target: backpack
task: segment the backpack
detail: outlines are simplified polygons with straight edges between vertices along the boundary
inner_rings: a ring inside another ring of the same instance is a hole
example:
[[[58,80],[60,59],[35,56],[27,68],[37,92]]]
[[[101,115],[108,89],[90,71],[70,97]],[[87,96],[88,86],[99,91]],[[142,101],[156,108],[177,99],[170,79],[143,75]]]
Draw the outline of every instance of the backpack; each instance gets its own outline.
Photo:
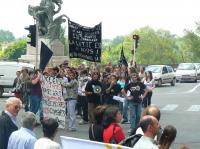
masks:
[[[135,135],[130,136],[127,138],[121,141],[119,144],[123,146],[132,147],[130,148],[134,147],[134,146],[143,135],[139,134],[135,134]]]

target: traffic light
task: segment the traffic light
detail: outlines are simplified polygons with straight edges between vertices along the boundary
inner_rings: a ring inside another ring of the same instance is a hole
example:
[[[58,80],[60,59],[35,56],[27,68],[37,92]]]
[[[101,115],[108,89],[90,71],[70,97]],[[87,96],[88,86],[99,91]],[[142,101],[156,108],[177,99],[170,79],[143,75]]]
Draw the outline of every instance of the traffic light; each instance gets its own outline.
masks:
[[[34,47],[36,47],[36,25],[29,25],[29,27],[27,27],[24,29],[29,30],[29,35],[28,33],[27,37],[31,38],[30,42],[26,42],[29,44]]]
[[[135,42],[135,48],[139,47],[138,46],[139,39],[139,35],[135,34],[134,33],[133,38]]]

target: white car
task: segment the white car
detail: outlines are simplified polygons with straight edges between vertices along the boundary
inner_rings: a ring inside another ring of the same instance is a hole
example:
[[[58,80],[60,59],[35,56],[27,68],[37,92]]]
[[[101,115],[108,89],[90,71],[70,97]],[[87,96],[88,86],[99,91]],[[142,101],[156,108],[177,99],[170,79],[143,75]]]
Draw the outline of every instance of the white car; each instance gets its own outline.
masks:
[[[167,65],[150,65],[146,67],[145,70],[146,71],[151,71],[153,75],[153,79],[155,80],[155,84],[158,86],[161,86],[162,84],[169,83],[173,86],[174,86],[176,81],[175,74],[175,73],[172,67]]]
[[[33,71],[34,69],[34,65],[28,63],[16,62],[0,61],[0,97],[1,97],[3,93],[5,88],[12,88],[13,86],[14,79],[16,78],[16,71],[21,71],[23,67],[24,68],[28,68],[26,69],[31,70]]]
[[[176,71],[176,80],[180,82],[184,81],[188,81],[197,82],[197,70],[194,64],[192,63],[180,63],[177,68]]]

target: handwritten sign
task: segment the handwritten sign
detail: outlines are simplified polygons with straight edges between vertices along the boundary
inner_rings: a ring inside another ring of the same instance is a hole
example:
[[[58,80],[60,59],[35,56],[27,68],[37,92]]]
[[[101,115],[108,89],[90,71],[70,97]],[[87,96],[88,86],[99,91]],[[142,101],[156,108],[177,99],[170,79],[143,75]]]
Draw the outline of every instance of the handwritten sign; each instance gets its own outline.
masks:
[[[44,118],[54,118],[58,121],[60,129],[61,128],[65,128],[65,103],[62,95],[62,91],[61,80],[57,78],[53,77],[46,76],[42,76],[41,79],[41,83],[43,99],[42,102],[43,106],[43,110]]]
[[[69,20],[68,23],[68,28],[69,48],[69,54],[70,58],[81,58],[90,61],[96,62],[100,62],[101,60],[101,41],[102,37],[101,32],[102,34],[101,27],[101,23],[91,28],[92,27],[88,27],[82,26],[76,23]]]

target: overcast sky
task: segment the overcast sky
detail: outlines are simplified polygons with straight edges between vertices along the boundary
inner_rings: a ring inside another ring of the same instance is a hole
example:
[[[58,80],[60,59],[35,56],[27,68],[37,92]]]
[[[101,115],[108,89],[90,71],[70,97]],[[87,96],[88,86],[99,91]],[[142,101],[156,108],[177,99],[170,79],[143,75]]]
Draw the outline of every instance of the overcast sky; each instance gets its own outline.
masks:
[[[149,26],[155,29],[160,29],[160,28],[171,31],[171,33],[181,36],[183,35],[183,30],[188,29],[195,30],[195,22],[200,21],[200,0],[63,0],[62,11],[58,14],[66,14],[71,20],[76,22],[82,25],[92,27],[102,21],[102,32],[103,38],[113,38],[118,35],[124,35],[128,34],[135,29],[139,29],[140,27]],[[29,4],[37,6],[40,2],[40,0],[1,0],[0,11],[0,29],[12,31],[16,37],[21,37],[26,35],[29,31],[24,30],[24,27],[34,23],[33,19],[28,13],[28,6]],[[67,22],[63,25],[67,27]]]

